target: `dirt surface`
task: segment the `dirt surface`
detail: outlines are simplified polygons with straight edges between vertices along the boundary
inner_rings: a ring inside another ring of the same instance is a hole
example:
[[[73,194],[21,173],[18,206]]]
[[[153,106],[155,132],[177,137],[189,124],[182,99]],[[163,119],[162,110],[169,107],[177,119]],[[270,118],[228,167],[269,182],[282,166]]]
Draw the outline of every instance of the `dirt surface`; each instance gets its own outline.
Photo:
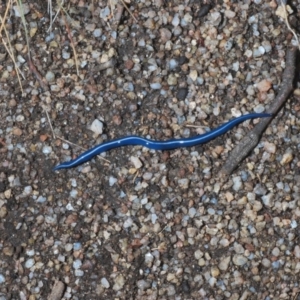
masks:
[[[107,140],[132,134],[160,140],[201,134],[243,114],[266,111],[281,87],[286,51],[293,42],[293,36],[280,16],[282,12],[276,1],[127,1],[133,16],[117,1],[67,1],[64,13],[61,9],[49,30],[51,20],[46,1],[27,1],[24,11],[30,37],[30,60],[26,43],[24,27],[15,7],[10,11],[5,24],[21,75],[22,93],[14,65],[2,42],[0,49],[0,299],[274,299],[299,299],[300,248],[299,231],[300,205],[300,89],[300,74],[298,66],[295,75],[295,90],[288,102],[263,135],[260,143],[234,173],[225,180],[220,178],[219,172],[232,149],[258,120],[245,122],[224,135],[204,145],[170,151],[154,151],[138,146],[129,146],[112,150],[76,168],[53,172],[52,168],[59,163],[72,159],[87,149]],[[300,2],[291,0],[289,20],[292,28],[299,28]],[[53,2],[53,17],[60,9]],[[3,1],[0,10],[3,17],[6,7]],[[9,43],[2,30],[3,42]]]

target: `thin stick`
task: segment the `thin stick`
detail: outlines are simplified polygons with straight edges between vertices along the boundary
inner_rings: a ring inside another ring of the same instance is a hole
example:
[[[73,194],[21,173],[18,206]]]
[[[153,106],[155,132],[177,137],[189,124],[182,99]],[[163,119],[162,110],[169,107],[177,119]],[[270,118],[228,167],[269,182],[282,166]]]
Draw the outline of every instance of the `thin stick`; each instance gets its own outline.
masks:
[[[293,89],[293,84],[295,73],[295,64],[297,51],[297,47],[293,47],[287,50],[286,59],[286,67],[283,74],[282,86],[278,94],[269,108],[268,112],[272,114],[273,116],[269,118],[263,118],[242,140],[231,152],[226,162],[221,171],[221,174],[228,175],[232,173],[243,159],[255,148],[259,141],[262,134],[265,130],[271,121],[279,111],[284,104],[287,100],[289,96]]]
[[[47,10],[50,17],[50,25],[48,31],[52,32],[53,19],[52,4],[52,0],[48,0],[48,5]]]
[[[131,16],[135,21],[137,24],[137,20],[132,13],[123,0],[121,0],[122,3],[125,8],[129,13]]]
[[[50,117],[47,110],[43,107],[44,111],[45,112],[50,126],[52,133],[54,139],[55,139],[55,135],[52,125],[50,118]]]
[[[281,4],[283,8],[284,12],[284,20],[287,26],[287,27],[293,35],[297,43],[298,47],[299,51],[300,49],[300,45],[298,37],[294,30],[292,29],[288,20],[288,14],[286,9],[286,5],[284,4],[282,0],[281,0]]]

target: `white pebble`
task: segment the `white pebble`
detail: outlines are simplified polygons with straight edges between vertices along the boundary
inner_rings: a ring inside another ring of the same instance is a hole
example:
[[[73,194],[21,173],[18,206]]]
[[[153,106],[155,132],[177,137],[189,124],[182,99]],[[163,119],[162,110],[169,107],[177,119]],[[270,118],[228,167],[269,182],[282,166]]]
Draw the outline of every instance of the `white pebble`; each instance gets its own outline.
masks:
[[[105,19],[110,15],[110,9],[107,5],[105,8],[100,10],[100,18]]]
[[[126,219],[123,225],[124,228],[128,228],[132,226],[133,222],[132,217],[131,219],[130,217]]]
[[[161,84],[159,83],[151,83],[150,86],[152,89],[160,89],[161,88]]]
[[[138,169],[142,167],[142,163],[138,157],[132,156],[131,155],[130,159],[135,168]]]
[[[260,57],[264,54],[265,54],[265,48],[262,46],[257,47],[259,48],[254,49],[253,53],[253,57],[255,58]]]
[[[153,173],[149,172],[145,172],[147,173],[144,173],[143,178],[145,180],[149,180],[153,177]]]
[[[84,272],[81,270],[80,269],[76,269],[74,273],[76,277],[77,276],[80,277],[84,275]]]
[[[233,184],[234,182],[233,187],[233,188],[235,191],[239,191],[241,189],[242,185],[242,181],[240,176],[237,176],[233,178]]]
[[[45,76],[46,80],[49,82],[51,82],[55,80],[55,74],[53,72],[49,71],[48,71]]]
[[[73,244],[71,243],[67,243],[65,246],[65,250],[68,252],[72,250],[73,248]]]
[[[212,12],[210,15],[210,19],[211,25],[216,26],[218,26],[222,20],[222,16],[221,16],[220,12]]]
[[[101,285],[105,288],[109,288],[110,286],[109,282],[108,281],[104,276],[101,280]]]
[[[109,179],[109,186],[113,186],[117,181],[117,178],[110,176]]]
[[[296,220],[292,220],[290,225],[292,226],[290,227],[294,229],[297,228],[298,225]]]
[[[73,188],[70,192],[70,196],[73,198],[76,198],[78,194],[78,191],[74,189]]]
[[[197,260],[198,260],[203,257],[204,253],[200,250],[199,249],[195,251],[194,255]]]
[[[90,130],[94,132],[97,136],[103,133],[103,124],[100,120],[96,119],[95,119],[92,123],[90,127]]]
[[[267,53],[271,51],[272,50],[272,46],[270,42],[266,40],[262,42],[262,46],[263,46],[266,52]]]
[[[25,263],[25,267],[29,269],[29,268],[33,267],[35,263],[34,259],[28,259]]]
[[[230,19],[234,18],[236,15],[237,14],[233,11],[229,10],[225,10],[225,16]]]
[[[100,37],[102,34],[102,29],[98,28],[96,29],[95,29],[93,33],[94,37]]]
[[[254,108],[255,113],[262,113],[265,109],[265,107],[261,104],[260,104],[255,107]]]
[[[23,195],[27,196],[31,194],[32,192],[32,187],[31,186],[27,186],[24,188]]]
[[[81,267],[82,263],[83,262],[79,259],[76,259],[73,263],[73,268],[75,269],[79,269]]]
[[[189,212],[188,213],[191,219],[192,218],[196,215],[197,210],[196,212],[196,209],[194,207],[190,207],[192,208],[189,208]]]
[[[66,205],[66,209],[69,211],[74,211],[74,208],[72,204],[70,203],[69,203]]]
[[[257,22],[257,18],[259,18],[255,15],[251,16],[250,16],[248,20],[248,23],[251,24]]]
[[[295,253],[296,258],[300,258],[300,246],[298,245],[296,245],[294,251],[294,255]]]
[[[233,256],[233,263],[238,266],[241,266],[247,263],[248,259],[244,256],[239,254],[237,254]]]
[[[19,5],[13,6],[13,9],[16,17],[20,17],[25,15],[29,13],[30,9],[29,5],[25,3],[22,3],[22,9]]]
[[[152,264],[152,263],[154,259],[153,255],[152,254],[148,252],[148,253],[145,254],[145,262],[147,265]]]
[[[231,256],[226,256],[228,257],[223,258],[220,262],[218,266],[220,270],[225,271],[228,269],[230,261],[231,261]]]
[[[171,70],[175,69],[178,65],[178,63],[175,59],[171,59],[169,62],[169,66],[170,70]]]
[[[212,288],[214,286],[217,280],[216,278],[212,277],[209,279],[209,284]]]
[[[238,61],[236,63],[235,61],[232,65],[232,69],[237,72],[239,69],[239,67],[240,65]]]
[[[269,153],[270,153],[274,154],[276,151],[276,145],[273,143],[265,142],[264,145],[264,149]]]
[[[67,60],[67,58],[68,60],[71,56],[70,52],[68,52],[64,50],[62,52],[62,57]]]
[[[46,154],[50,154],[52,151],[52,147],[50,146],[44,146],[42,150],[43,153]]]
[[[0,284],[4,283],[5,282],[5,278],[1,273],[0,275]]]
[[[178,13],[176,13],[173,18],[172,23],[173,26],[175,27],[179,25],[180,21]]]
[[[26,254],[29,256],[33,256],[35,254],[35,250],[31,249],[30,249],[26,251]]]
[[[140,41],[139,39],[138,46],[141,47],[145,47],[146,43],[145,45],[145,41],[146,40],[142,39]]]
[[[144,205],[148,203],[148,198],[145,198],[141,199],[141,205]]]
[[[43,203],[47,201],[46,197],[40,196],[39,196],[36,201],[38,203]]]
[[[22,64],[26,62],[26,60],[20,55],[18,55],[17,58],[18,61]]]
[[[151,214],[151,220],[152,224],[155,224],[157,219],[158,219],[157,215],[155,214]]]

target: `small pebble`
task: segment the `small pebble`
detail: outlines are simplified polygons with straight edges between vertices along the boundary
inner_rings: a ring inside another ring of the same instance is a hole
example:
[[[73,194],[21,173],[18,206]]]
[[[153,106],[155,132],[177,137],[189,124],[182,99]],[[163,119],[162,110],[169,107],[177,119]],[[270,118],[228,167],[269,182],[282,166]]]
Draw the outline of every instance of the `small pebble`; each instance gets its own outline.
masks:
[[[138,157],[132,156],[131,155],[130,159],[135,168],[138,169],[142,167],[143,165],[141,161]]]
[[[5,281],[5,277],[2,275],[4,274],[0,274],[0,284],[4,283]],[[7,298],[3,298],[3,300],[4,300]]]
[[[48,71],[45,76],[46,80],[49,82],[53,82],[55,79],[55,74],[53,72],[49,71]]]
[[[262,46],[261,46],[257,48],[255,49],[254,49],[253,53],[253,57],[256,58],[261,57],[264,53],[265,55],[265,48]]]
[[[186,88],[179,88],[177,94],[177,96],[176,97],[180,100],[185,100],[186,97],[188,93],[188,89]]]
[[[267,80],[265,79],[261,81],[255,85],[257,89],[261,92],[265,92],[269,91],[272,86],[272,84],[270,80]]]
[[[104,276],[102,279],[101,277],[101,285],[105,288],[109,288],[110,286],[109,282],[108,281]]]
[[[221,260],[218,266],[220,270],[225,271],[228,269],[230,261],[231,261],[231,256],[228,256],[222,259]]]
[[[96,136],[101,135],[103,132],[103,124],[100,120],[96,119],[92,122],[92,123],[90,127],[90,130],[94,132]]]
[[[36,261],[32,258],[33,259],[28,259],[25,263],[25,268],[29,268],[28,269],[34,266],[35,262]]]
[[[159,83],[151,83],[150,86],[151,88],[157,90],[155,89],[160,89],[161,88],[161,84]]]
[[[268,153],[272,153],[272,154],[276,153],[276,145],[274,143],[270,143],[266,141],[264,144],[264,148]]]
[[[290,163],[293,159],[293,153],[291,149],[287,151],[283,156],[280,162],[282,164],[280,165],[285,165]]]
[[[76,259],[73,263],[73,268],[75,269],[79,269],[81,267],[82,263],[82,261],[78,259]]]
[[[239,254],[237,254],[233,256],[233,263],[238,266],[242,266],[247,263],[248,259],[244,256]]]

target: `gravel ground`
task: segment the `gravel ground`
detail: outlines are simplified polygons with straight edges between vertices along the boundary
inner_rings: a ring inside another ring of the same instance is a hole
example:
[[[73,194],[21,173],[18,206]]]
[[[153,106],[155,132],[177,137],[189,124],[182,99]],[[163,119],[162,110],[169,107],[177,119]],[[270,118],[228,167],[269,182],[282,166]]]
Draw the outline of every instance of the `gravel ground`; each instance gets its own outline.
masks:
[[[255,149],[232,175],[223,182],[218,175],[231,150],[258,120],[245,122],[221,137],[201,146],[165,152],[149,150],[141,147],[126,147],[113,150],[79,167],[54,173],[51,169],[57,164],[75,157],[85,149],[112,138],[134,134],[159,140],[200,134],[242,114],[265,111],[280,89],[287,47],[291,44],[292,35],[278,15],[282,12],[275,1],[216,1],[210,5],[203,1],[155,0],[128,1],[132,16],[116,1],[69,1],[65,6],[69,15],[58,14],[51,29],[45,0],[29,0],[24,9],[29,31],[32,62],[36,70],[29,64],[23,26],[16,8],[11,10],[6,25],[19,67],[24,76],[21,80],[24,91],[22,95],[14,66],[2,44],[0,48],[1,137],[0,164],[0,299],[299,299],[300,245],[299,227],[300,217],[300,89],[296,90],[280,113],[272,122]],[[291,27],[299,28],[300,1],[291,1]],[[54,139],[45,111],[49,113],[54,133]],[[299,67],[294,84],[300,87]],[[78,71],[72,46],[77,50]],[[2,1],[1,16],[6,11]],[[59,10],[54,6],[54,14]]]

